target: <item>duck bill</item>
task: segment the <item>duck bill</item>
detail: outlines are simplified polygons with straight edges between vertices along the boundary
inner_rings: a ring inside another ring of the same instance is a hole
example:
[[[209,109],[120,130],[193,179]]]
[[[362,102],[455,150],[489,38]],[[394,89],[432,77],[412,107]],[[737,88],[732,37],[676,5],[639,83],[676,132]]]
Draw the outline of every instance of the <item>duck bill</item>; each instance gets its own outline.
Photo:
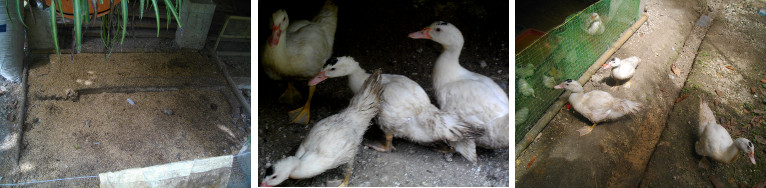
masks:
[[[272,187],[265,182],[262,182],[259,187]]]
[[[326,79],[329,77],[325,76],[325,71],[320,71],[314,78],[310,80],[308,85],[310,86],[314,86]]]
[[[756,165],[756,161],[755,159],[754,152],[751,152],[747,154],[749,158],[753,165]]]
[[[610,63],[605,63],[607,64],[603,64],[602,67],[605,69],[611,68],[612,67],[608,64]]]
[[[554,86],[554,89],[563,89],[564,88],[564,84],[561,84]]]
[[[272,28],[272,33],[268,40],[268,42],[273,48],[273,46],[277,46],[279,42],[279,40],[281,36],[281,32],[282,32],[280,28],[281,26],[281,24],[280,24],[277,26]]]
[[[429,32],[431,28],[425,28],[420,31],[416,32],[415,32],[408,34],[408,38],[409,37],[413,39],[431,39]]]

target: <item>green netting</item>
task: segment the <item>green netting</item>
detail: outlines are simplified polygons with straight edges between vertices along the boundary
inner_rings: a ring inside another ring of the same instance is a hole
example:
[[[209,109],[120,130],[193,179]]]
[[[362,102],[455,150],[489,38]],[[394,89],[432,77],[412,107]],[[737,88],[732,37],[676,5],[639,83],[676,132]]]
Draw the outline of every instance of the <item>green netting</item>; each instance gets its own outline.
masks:
[[[515,102],[516,118],[515,122],[516,132],[515,136],[517,144],[521,140],[549,107],[565,91],[552,88],[567,79],[577,80],[613,43],[617,41],[621,33],[631,26],[640,16],[639,6],[640,0],[602,0],[579,12],[569,16],[563,24],[553,29],[515,56],[516,68],[515,78],[516,82]],[[591,27],[595,19],[592,13],[597,13],[600,18],[602,27]]]

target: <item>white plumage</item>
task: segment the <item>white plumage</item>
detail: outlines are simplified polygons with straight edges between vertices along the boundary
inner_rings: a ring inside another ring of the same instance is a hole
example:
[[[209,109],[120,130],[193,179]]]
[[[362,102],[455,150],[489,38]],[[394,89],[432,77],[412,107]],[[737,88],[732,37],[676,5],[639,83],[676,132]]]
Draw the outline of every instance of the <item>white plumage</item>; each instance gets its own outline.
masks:
[[[585,93],[579,82],[570,79],[554,87],[556,89],[565,89],[572,92],[569,97],[568,100],[572,107],[579,113],[594,123],[592,126],[586,126],[579,130],[581,136],[590,133],[595,125],[600,122],[616,119],[630,113],[634,113],[638,112],[640,104],[626,99],[615,98],[610,94],[606,92],[598,90],[595,90]]]
[[[436,61],[432,76],[436,97],[442,110],[457,114],[464,121],[472,126],[484,130],[484,135],[474,139],[465,139],[450,143],[458,152],[472,162],[476,162],[475,145],[487,148],[507,148],[509,144],[509,98],[502,88],[491,79],[483,75],[472,72],[462,67],[459,63],[459,56],[464,43],[462,33],[452,24],[440,20],[420,31],[409,34],[409,38],[420,39],[430,39],[443,45],[443,51]]]
[[[626,59],[613,58],[607,63],[603,65],[603,68],[606,69],[612,68],[611,73],[612,78],[619,81],[626,80],[630,79],[633,76],[638,65],[641,60],[637,56],[633,56]]]
[[[586,29],[585,27],[586,32],[590,35],[597,35],[601,34],[605,31],[605,27],[599,15],[600,14],[593,12],[595,13],[591,13],[591,15],[587,17],[586,22]]]
[[[273,80],[281,80],[285,78],[296,79],[301,80],[310,78],[316,74],[324,63],[325,60],[331,56],[337,22],[337,14],[338,8],[329,0],[327,0],[317,16],[311,21],[304,20],[296,21],[291,25],[285,10],[279,10],[273,13],[271,23],[272,33],[264,47],[261,63],[266,74]],[[310,115],[310,103],[316,87],[309,87],[309,96],[304,106],[295,110],[289,112],[290,122],[308,124]],[[280,101],[291,104],[300,98],[300,95],[294,87],[288,82],[287,90],[280,97]]]
[[[382,90],[381,85],[380,69],[364,82],[361,92],[354,96],[347,108],[338,113],[321,120],[313,126],[309,134],[302,142],[294,156],[288,157],[277,162],[266,170],[261,186],[274,186],[279,184],[288,178],[297,179],[309,178],[317,175],[329,169],[335,168],[343,164],[347,164],[348,166],[346,177],[343,184],[348,184],[348,178],[351,172],[355,156],[361,143],[364,132],[368,129],[371,119],[376,116],[379,108],[379,96]]]
[[[442,111],[432,104],[426,93],[416,82],[402,75],[382,74],[382,83],[384,90],[381,96],[380,112],[377,119],[380,127],[386,134],[387,141],[383,147],[372,146],[378,151],[390,151],[393,136],[403,138],[420,143],[426,143],[445,140],[456,141],[470,135],[474,132],[454,114]],[[315,85],[327,78],[348,76],[349,86],[354,93],[359,93],[362,81],[368,78],[370,74],[366,73],[352,57],[329,58],[327,63],[317,76],[310,81],[310,85]]]
[[[698,133],[699,139],[695,144],[695,150],[699,155],[709,157],[717,161],[728,164],[737,159],[739,151],[745,152],[753,164],[756,164],[754,153],[754,145],[747,139],[741,137],[733,141],[727,130],[719,124],[716,123],[714,114],[705,101],[701,99],[699,111],[699,126]]]
[[[271,23],[272,33],[264,48],[262,63],[266,73],[269,77],[275,80],[280,80],[286,77],[295,77],[303,79],[308,79],[315,75],[321,68],[325,60],[329,58],[331,54],[334,40],[334,36],[337,24],[337,7],[328,1],[312,21],[304,20],[295,21],[292,25],[285,10],[279,10],[273,14]]]

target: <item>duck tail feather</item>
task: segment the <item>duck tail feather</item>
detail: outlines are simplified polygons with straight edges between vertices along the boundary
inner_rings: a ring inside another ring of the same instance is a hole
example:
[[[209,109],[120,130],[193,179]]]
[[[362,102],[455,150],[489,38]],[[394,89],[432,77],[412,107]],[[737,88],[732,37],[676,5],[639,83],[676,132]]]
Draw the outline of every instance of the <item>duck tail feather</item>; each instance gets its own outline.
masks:
[[[618,99],[618,100],[613,106],[613,111],[606,117],[609,119],[616,119],[627,114],[631,113],[635,113],[639,111],[640,109],[641,104],[636,102],[625,99]]]
[[[463,139],[463,140],[452,142],[454,141],[450,141],[449,144],[451,146],[459,153],[465,158],[475,164],[477,163],[477,157],[474,140],[470,139]]]
[[[713,112],[710,108],[705,100],[701,99],[700,99],[699,118],[699,124],[702,125],[708,123],[715,123],[715,116]]]
[[[380,100],[380,96],[383,90],[381,82],[381,71],[382,70],[378,69],[369,77],[365,81],[361,89],[361,92],[356,94],[351,100],[349,107],[351,109],[355,109],[361,112],[369,112],[372,116],[376,115],[379,109]]]
[[[312,22],[316,23],[322,26],[329,33],[334,35],[337,23],[337,17],[338,7],[334,4],[332,0],[327,0],[320,11],[319,12],[312,20]]]

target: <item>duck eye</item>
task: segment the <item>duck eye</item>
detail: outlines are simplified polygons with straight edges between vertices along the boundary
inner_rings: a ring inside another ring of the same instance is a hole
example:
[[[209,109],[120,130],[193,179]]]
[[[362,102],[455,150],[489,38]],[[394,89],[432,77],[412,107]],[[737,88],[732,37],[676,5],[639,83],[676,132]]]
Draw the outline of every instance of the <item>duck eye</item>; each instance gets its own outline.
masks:
[[[334,67],[329,70],[333,71],[335,70],[335,69]]]
[[[436,28],[436,31],[439,32],[442,30],[440,28]]]

